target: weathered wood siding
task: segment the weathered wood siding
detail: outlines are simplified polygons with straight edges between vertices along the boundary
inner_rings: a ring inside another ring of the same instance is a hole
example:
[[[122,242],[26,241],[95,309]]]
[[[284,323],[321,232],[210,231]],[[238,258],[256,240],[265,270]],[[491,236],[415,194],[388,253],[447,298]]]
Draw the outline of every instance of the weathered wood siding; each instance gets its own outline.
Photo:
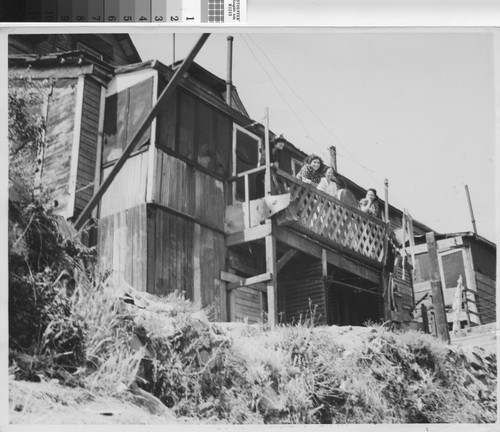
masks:
[[[146,202],[146,187],[147,181],[148,159],[147,151],[143,151],[130,157],[120,171],[102,198],[100,204],[100,216],[101,218],[123,210]],[[101,183],[112,169],[112,164],[102,170],[101,179]]]
[[[84,83],[84,90],[80,140],[77,176],[77,182],[76,186],[77,190],[75,201],[75,213],[83,210],[93,195],[94,189],[93,185],[95,178],[97,151],[97,146],[101,99],[101,85],[92,80],[87,77]]]
[[[9,54],[24,53],[30,53],[45,54],[59,52],[65,52],[79,49],[77,43],[81,42],[91,49],[103,55],[103,60],[113,65],[124,65],[134,62],[139,62],[140,59],[127,41],[128,36],[124,34],[101,34],[97,35],[93,34],[45,34],[43,35],[19,35],[11,36],[9,42]]]
[[[474,270],[492,279],[496,279],[496,247],[487,243],[470,238],[464,237],[464,240],[470,244]]]
[[[199,171],[185,162],[157,149],[155,181],[153,195],[154,202],[186,214],[195,218],[199,221],[217,229],[224,230],[225,203],[223,182],[209,175]]]
[[[414,306],[414,300],[412,278],[412,272],[411,267],[407,261],[404,271],[404,278],[403,275],[403,270],[402,259],[399,259],[397,265],[394,269],[393,276],[393,295],[396,312],[396,319],[402,321],[409,321],[412,319],[411,312]]]
[[[147,228],[146,205],[142,204],[129,209],[114,213],[99,220],[98,241],[99,263],[101,271],[115,272],[123,276],[126,282],[138,290],[145,291],[147,286]]]
[[[200,304],[200,299],[202,307],[214,306],[219,307],[220,291],[220,275],[222,270],[226,270],[226,252],[225,239],[223,234],[216,232],[195,223],[193,243],[193,261],[195,270],[194,275],[195,276],[193,285],[194,289],[193,296],[195,303]],[[199,262],[199,274],[196,266]]]
[[[281,271],[280,275],[283,279],[278,282],[278,290],[281,291],[280,296],[284,304],[279,306],[279,310],[284,312],[284,322],[296,322],[302,318],[310,318],[314,314],[314,322],[318,324],[326,324],[327,320],[326,293],[325,286],[322,275],[322,270],[321,261],[302,257],[299,259],[294,258],[293,263],[288,265]]]
[[[148,292],[163,296],[176,291],[184,291],[188,298],[192,298],[193,290],[193,241],[194,223],[172,214],[165,210],[154,206],[148,206],[148,252],[147,256],[148,266]]]
[[[229,317],[231,322],[246,322],[250,324],[257,323],[262,321],[264,308],[263,301],[263,296],[261,292],[247,287],[242,287],[231,291],[228,295],[229,309],[230,313]]]
[[[45,153],[42,164],[42,169],[41,182],[51,190],[54,202],[57,201],[56,211],[64,213],[67,211],[68,199],[70,195],[70,178],[71,162],[73,143],[77,87],[78,79],[63,79],[57,81],[53,88],[53,92],[49,99],[48,106],[46,129],[46,146]]]
[[[225,269],[226,246],[223,234],[211,230],[196,223],[192,220],[172,213],[166,209],[156,205],[148,205],[148,250],[147,254],[148,270],[148,292],[157,295],[165,295],[177,291],[182,291],[196,304],[204,308],[211,307],[215,309],[216,316],[220,316],[220,272]]]

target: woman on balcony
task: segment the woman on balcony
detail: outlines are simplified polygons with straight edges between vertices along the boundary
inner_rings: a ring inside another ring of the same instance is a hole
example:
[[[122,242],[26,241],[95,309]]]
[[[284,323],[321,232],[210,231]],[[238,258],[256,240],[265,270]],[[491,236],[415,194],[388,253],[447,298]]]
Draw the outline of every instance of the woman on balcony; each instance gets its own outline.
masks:
[[[312,154],[306,158],[304,165],[301,169],[296,177],[305,183],[310,184],[317,187],[321,180],[323,176],[324,164],[321,158],[316,155]]]
[[[359,201],[359,209],[364,212],[368,214],[377,218],[380,218],[380,210],[377,193],[375,189],[371,188],[367,190],[366,197]]]
[[[321,179],[317,187],[319,191],[320,190],[326,193],[336,197],[339,190],[344,188],[345,186],[342,181],[338,176],[333,167],[329,166],[325,172],[325,177],[321,178]]]

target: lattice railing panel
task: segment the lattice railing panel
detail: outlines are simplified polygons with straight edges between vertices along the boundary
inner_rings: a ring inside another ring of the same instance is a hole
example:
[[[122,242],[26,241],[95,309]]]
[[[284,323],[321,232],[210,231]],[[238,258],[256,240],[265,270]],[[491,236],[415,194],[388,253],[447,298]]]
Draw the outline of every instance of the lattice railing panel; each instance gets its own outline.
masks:
[[[283,218],[287,221],[296,223],[316,234],[327,239],[332,242],[369,258],[382,262],[384,255],[385,233],[385,225],[382,221],[367,215],[359,210],[343,203],[337,199],[306,185],[299,180],[281,171],[273,173],[273,180],[274,192],[278,194],[291,193],[291,204],[284,212]]]

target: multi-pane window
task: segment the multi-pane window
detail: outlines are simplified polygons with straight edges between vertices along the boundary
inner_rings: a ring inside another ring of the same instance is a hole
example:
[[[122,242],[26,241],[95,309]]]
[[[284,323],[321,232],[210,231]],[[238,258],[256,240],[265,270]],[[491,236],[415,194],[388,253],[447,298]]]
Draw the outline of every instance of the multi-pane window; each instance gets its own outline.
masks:
[[[221,177],[226,177],[229,173],[231,150],[231,143],[232,123],[230,119],[212,107],[186,92],[177,91],[161,110],[158,125],[158,147],[174,151],[183,157],[190,160],[199,166]]]

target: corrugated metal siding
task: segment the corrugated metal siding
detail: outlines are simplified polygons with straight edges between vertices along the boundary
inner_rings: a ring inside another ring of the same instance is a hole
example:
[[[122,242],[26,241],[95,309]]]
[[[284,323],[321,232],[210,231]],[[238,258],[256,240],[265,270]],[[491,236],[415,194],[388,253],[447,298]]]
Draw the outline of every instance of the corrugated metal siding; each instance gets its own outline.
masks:
[[[126,281],[136,289],[142,291],[146,291],[146,282],[147,278],[146,269],[147,246],[146,225],[146,205],[144,204],[110,215],[99,220],[98,240],[99,262],[101,271],[117,272],[122,275]]]
[[[100,204],[100,212],[101,218],[128,208],[130,208],[145,202],[146,198],[146,191],[148,160],[148,152],[141,152],[129,158],[119,172],[102,198]],[[101,179],[105,179],[108,174],[111,170],[113,166],[109,166],[102,170]]]
[[[296,322],[302,318],[309,318],[313,316],[316,324],[325,324],[327,320],[326,299],[325,288],[323,280],[321,262],[318,260],[303,258],[299,260],[295,260],[280,273],[283,279],[278,285],[278,290],[282,291],[280,296],[283,300],[284,304],[279,306],[280,311],[285,311],[284,322]]]
[[[99,120],[99,116],[101,92],[101,86],[95,82],[87,78],[85,79],[80,142],[78,167],[77,176],[77,190],[85,187],[93,183],[95,179],[96,159]],[[93,195],[94,187],[90,186],[80,191],[76,194],[75,205],[75,209],[82,211]]]
[[[41,182],[53,191],[53,199],[57,201],[58,205],[56,211],[64,211],[67,206],[70,193],[69,188],[72,149],[73,141],[77,84],[77,79],[66,79],[58,81],[49,100],[46,131],[46,146],[45,155],[43,161]]]

